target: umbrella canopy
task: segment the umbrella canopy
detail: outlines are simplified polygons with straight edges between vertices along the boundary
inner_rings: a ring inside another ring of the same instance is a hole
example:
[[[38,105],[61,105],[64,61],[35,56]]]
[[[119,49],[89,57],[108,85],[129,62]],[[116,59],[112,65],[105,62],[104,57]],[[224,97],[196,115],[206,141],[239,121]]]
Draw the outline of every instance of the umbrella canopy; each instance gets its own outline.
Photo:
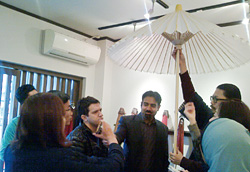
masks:
[[[249,61],[250,46],[249,42],[243,40],[236,36],[226,32],[221,28],[212,23],[199,18],[182,10],[180,5],[177,5],[175,12],[166,15],[148,25],[129,35],[110,47],[108,52],[110,57],[118,64],[127,68],[139,71],[149,72],[163,74],[173,74],[176,72],[175,61],[171,56],[174,46],[178,44],[182,46],[182,52],[185,54],[187,66],[189,73],[193,74],[215,72],[230,69],[241,65]]]

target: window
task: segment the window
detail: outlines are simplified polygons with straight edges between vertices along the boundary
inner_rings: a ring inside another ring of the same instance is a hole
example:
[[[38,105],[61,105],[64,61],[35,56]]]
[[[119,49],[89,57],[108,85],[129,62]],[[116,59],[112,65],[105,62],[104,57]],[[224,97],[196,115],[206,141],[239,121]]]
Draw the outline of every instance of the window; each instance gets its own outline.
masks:
[[[4,130],[9,122],[13,117],[14,113],[14,109],[17,109],[17,101],[14,101],[14,93],[17,86],[18,88],[17,80],[20,76],[20,72],[15,70],[13,70],[6,68],[0,68],[1,72],[0,79],[0,96],[1,100],[0,105],[0,137],[1,139],[4,131]]]
[[[19,115],[20,105],[17,101],[15,97],[15,92],[18,87],[24,84],[31,84],[40,92],[46,92],[50,90],[58,90],[70,95],[70,102],[74,104],[81,98],[82,92],[82,86],[84,78],[76,76],[49,71],[41,69],[33,68],[19,65],[11,63],[3,62],[0,61],[0,99],[1,97],[0,106],[0,140],[2,137],[6,127],[11,119]],[[74,119],[76,118],[75,111],[74,113]],[[76,126],[77,124],[73,124]]]

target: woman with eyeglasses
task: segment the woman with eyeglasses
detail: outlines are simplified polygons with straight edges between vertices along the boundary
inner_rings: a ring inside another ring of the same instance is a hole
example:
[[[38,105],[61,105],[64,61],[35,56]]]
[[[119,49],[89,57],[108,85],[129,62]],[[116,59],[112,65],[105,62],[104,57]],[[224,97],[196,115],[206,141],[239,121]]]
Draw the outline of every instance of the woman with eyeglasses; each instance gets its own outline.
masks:
[[[78,158],[79,159],[73,158],[76,157],[70,147],[71,142],[67,141],[64,133],[64,129],[66,122],[65,115],[65,111],[62,100],[57,96],[50,93],[44,93],[46,94],[39,93],[27,99],[22,106],[20,117],[17,128],[16,139],[12,144],[8,146],[5,152],[5,172],[13,172],[17,171],[22,172],[54,172],[58,171],[62,172],[99,171],[104,171],[111,172],[122,171],[124,163],[124,158],[122,148],[117,143],[116,137],[112,131],[111,127],[104,121],[102,121],[103,126],[101,134],[95,134],[95,136],[107,141],[109,145],[109,152],[108,157],[104,158],[94,157],[88,157],[79,153]]]
[[[73,129],[73,112],[72,105],[70,103],[70,96],[67,94],[63,92],[56,90],[51,90],[47,93],[51,93],[59,97],[62,101],[64,106],[65,112],[65,116],[64,116],[66,120],[65,131],[64,130],[66,137]]]

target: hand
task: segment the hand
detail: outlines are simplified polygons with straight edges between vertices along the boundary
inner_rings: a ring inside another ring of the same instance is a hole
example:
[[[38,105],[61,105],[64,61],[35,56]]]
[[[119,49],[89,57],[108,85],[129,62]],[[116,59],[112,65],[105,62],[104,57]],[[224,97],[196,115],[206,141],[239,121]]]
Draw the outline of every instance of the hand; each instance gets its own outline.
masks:
[[[107,141],[107,144],[110,145],[112,143],[118,143],[118,142],[115,135],[112,130],[109,124],[106,122],[102,120],[101,123],[102,121],[102,132],[100,134],[94,133],[93,134],[93,135],[106,141]]]
[[[178,149],[176,155],[175,153],[171,153],[170,151],[170,161],[175,164],[178,165],[180,165],[181,161],[183,157],[182,153],[178,150],[180,149]]]
[[[185,57],[183,53],[182,54],[182,49],[179,49],[179,60],[180,65],[185,64]],[[178,50],[175,46],[174,49],[174,50],[172,54],[173,58],[176,59],[177,50]]]
[[[218,118],[218,116],[213,116],[213,117],[209,119],[209,123],[210,122]]]
[[[179,49],[179,60],[180,72],[182,74],[186,72],[187,70],[185,59],[185,57],[183,53],[182,54],[182,49]],[[173,58],[176,59],[177,50],[178,50],[175,46],[174,49],[174,50],[172,54]]]
[[[185,108],[184,113],[186,115],[190,122],[190,125],[192,125],[196,123],[195,115],[196,117],[195,111],[195,107],[193,102],[189,102],[185,104]]]
[[[108,141],[106,140],[102,140],[103,145],[107,147],[109,146]]]

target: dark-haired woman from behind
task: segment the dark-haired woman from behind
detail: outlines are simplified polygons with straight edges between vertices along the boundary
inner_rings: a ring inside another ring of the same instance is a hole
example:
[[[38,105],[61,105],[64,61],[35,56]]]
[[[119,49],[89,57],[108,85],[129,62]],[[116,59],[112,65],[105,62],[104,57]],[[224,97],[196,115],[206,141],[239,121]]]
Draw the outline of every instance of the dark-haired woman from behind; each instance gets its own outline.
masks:
[[[230,99],[230,100],[222,102],[221,103],[219,110],[218,118],[228,118],[236,121],[241,124],[247,129],[250,131],[250,111],[248,106],[243,102],[239,99]]]
[[[102,133],[95,135],[107,141],[109,145],[109,154],[107,158],[89,157],[84,155],[76,156],[81,158],[75,159],[70,147],[71,143],[67,141],[64,133],[65,121],[64,115],[65,115],[63,104],[60,98],[49,93],[44,94],[40,93],[39,94],[29,97],[24,103],[21,110],[20,119],[17,128],[16,139],[12,144],[8,146],[5,152],[5,162],[6,172],[18,171],[21,172],[43,172],[57,171],[64,172],[93,171],[122,171],[124,163],[124,158],[121,147],[117,143],[116,138],[110,126],[103,120],[103,126]]]

